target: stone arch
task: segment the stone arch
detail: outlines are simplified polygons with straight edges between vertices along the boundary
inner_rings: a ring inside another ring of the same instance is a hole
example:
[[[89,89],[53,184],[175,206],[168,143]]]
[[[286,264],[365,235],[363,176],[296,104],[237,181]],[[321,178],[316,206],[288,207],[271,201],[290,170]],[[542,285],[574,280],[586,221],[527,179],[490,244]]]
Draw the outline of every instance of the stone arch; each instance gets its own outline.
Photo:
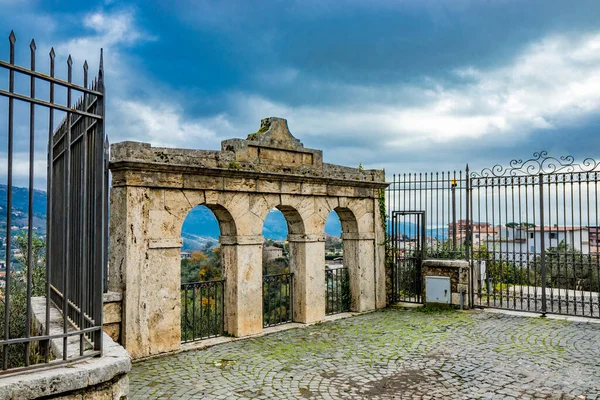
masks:
[[[198,206],[204,206],[212,212],[216,219],[219,225],[220,235],[225,236],[237,235],[237,230],[236,223],[231,213],[223,205],[217,204],[211,204],[203,202],[199,203],[190,203],[188,208],[184,209],[178,219],[178,231],[181,232],[183,227],[183,223],[191,211]]]
[[[305,226],[304,221],[297,209],[290,205],[281,205],[274,206],[282,213],[285,218],[287,224],[288,230],[288,234],[294,235],[295,234],[300,234],[300,235],[305,233]]]
[[[218,204],[202,204],[212,211],[216,218],[219,224],[220,232],[222,236],[237,235],[237,229],[235,221],[233,217],[229,211],[223,206]]]
[[[339,218],[342,226],[342,233],[358,233],[359,229],[357,219],[352,210],[346,207],[337,206],[331,211],[335,211]]]

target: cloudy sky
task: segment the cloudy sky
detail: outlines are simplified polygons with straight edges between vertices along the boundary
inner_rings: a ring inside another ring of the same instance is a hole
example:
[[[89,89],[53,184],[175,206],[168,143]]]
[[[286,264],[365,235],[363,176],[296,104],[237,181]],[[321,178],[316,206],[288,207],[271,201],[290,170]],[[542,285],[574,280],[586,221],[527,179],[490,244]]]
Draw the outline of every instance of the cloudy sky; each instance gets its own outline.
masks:
[[[260,1],[222,0],[116,1],[0,0],[0,33],[5,39],[13,28],[17,36],[17,64],[28,65],[29,40],[36,38],[39,70],[47,72],[47,53],[54,45],[61,66],[56,73],[65,78],[65,60],[70,52],[78,69],[87,58],[92,70],[97,70],[99,49],[104,47],[107,91],[107,132],[111,141],[140,140],[159,146],[217,149],[224,138],[243,137],[258,129],[260,118],[275,116],[287,118],[292,133],[308,147],[323,149],[326,162],[386,169],[386,173],[462,169],[467,162],[476,169],[528,156],[543,148],[552,154],[600,158],[600,1],[515,0],[281,0]],[[27,170],[27,107],[17,106],[16,183]],[[45,150],[43,141],[47,111],[38,108],[36,117],[41,120],[36,148],[37,183],[43,182]],[[6,99],[0,99],[0,143],[6,143]],[[8,60],[8,38],[0,41],[0,59]],[[5,175],[6,144],[0,154],[0,172]],[[7,89],[8,74],[0,69],[0,88]],[[27,81],[17,82],[17,90],[28,93]]]

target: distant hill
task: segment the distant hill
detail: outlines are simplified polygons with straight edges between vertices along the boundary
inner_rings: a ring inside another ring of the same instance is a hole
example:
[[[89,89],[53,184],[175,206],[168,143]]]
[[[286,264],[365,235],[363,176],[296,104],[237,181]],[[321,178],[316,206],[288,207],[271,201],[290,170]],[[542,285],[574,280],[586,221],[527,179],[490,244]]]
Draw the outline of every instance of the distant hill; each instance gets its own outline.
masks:
[[[412,238],[416,236],[417,232],[417,225],[411,222],[398,222],[396,228],[396,232],[407,235]],[[433,229],[426,229],[425,234],[430,237],[434,238],[440,241],[444,241],[448,239],[448,228],[444,227],[445,228]],[[392,221],[388,219],[388,233],[392,228]]]
[[[12,194],[12,226],[26,227],[28,223],[29,192],[27,188],[13,187]],[[32,225],[42,232],[45,232],[46,226],[46,217],[47,197],[45,191],[37,190],[33,190],[33,212],[34,220]],[[6,214],[7,192],[7,185],[0,184],[0,237],[5,237],[6,227]]]
[[[28,197],[29,192],[27,188],[17,187],[13,186],[13,209],[26,212],[29,204]],[[33,209],[34,214],[46,215],[47,201],[46,192],[41,190],[34,190]],[[7,185],[0,184],[0,209],[4,210],[6,206],[7,196]]]

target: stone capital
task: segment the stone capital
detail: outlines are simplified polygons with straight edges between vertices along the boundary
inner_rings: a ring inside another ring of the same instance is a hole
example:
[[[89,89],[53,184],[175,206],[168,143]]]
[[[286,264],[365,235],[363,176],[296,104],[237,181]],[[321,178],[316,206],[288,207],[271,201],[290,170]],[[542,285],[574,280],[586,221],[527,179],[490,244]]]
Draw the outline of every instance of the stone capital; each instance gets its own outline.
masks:
[[[325,235],[323,234],[289,234],[287,238],[288,242],[324,242],[325,240]]]
[[[346,241],[347,240],[374,240],[375,238],[375,233],[373,232],[357,233],[359,232],[348,232],[346,233],[342,233],[342,240]]]
[[[229,235],[225,236],[219,236],[219,243],[222,245],[262,245],[264,242],[264,237],[261,235]]]

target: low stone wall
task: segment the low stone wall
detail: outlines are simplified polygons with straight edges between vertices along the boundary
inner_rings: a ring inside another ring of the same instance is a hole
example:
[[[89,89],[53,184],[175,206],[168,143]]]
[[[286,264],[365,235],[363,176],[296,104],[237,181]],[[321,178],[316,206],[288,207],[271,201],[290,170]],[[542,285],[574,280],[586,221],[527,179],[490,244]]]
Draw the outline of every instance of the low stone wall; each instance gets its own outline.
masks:
[[[129,381],[127,375],[131,369],[131,358],[122,346],[114,342],[108,334],[103,333],[103,353],[101,357],[92,357],[64,364],[51,363],[39,368],[4,376],[0,380],[0,399],[22,400],[39,398],[54,399],[111,399],[115,400],[126,399],[129,391]],[[45,318],[45,298],[32,298],[32,303],[37,329],[44,330]],[[56,334],[62,331],[62,316],[56,308],[50,307],[50,334]],[[62,359],[62,339],[53,339],[51,343],[52,352],[58,360]],[[78,353],[72,344],[78,344],[78,336],[71,336],[68,341],[68,357],[75,357]]]
[[[450,300],[450,304],[457,306],[460,304],[460,300],[461,292],[463,292],[463,307],[466,309],[470,308],[470,296],[469,292],[470,266],[468,262],[463,260],[424,260],[422,264],[422,298],[426,300],[426,277],[431,276],[450,277],[450,289],[451,293]]]
[[[0,398],[14,400],[36,399],[37,398],[74,400],[79,399],[106,399],[119,400],[127,398],[129,391],[129,379],[127,375],[131,368],[130,357],[122,347],[112,341],[108,335],[104,334],[104,353],[102,357],[89,358],[82,361],[56,366],[51,364],[42,369],[36,369],[0,379]]]

